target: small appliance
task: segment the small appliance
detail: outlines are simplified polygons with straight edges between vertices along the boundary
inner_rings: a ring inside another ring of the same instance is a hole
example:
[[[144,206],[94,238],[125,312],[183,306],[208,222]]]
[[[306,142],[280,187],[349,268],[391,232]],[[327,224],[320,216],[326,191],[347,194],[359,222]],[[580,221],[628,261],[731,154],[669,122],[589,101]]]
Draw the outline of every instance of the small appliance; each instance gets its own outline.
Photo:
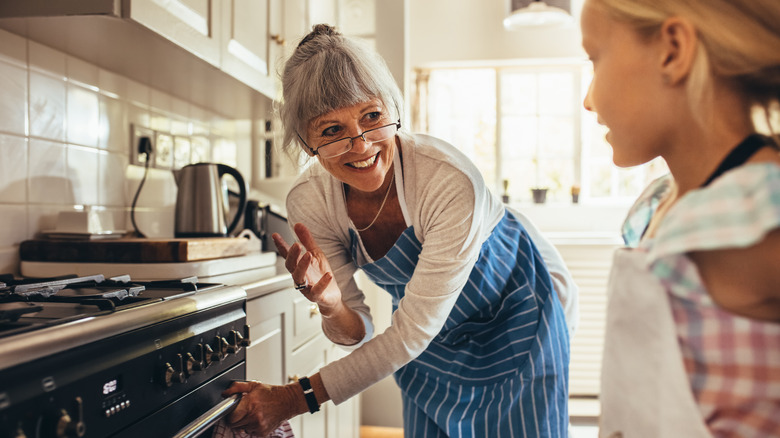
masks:
[[[222,237],[230,235],[236,228],[243,216],[247,198],[247,189],[243,178],[238,170],[230,166],[219,163],[198,163],[188,165],[178,170],[173,171],[178,189],[175,213],[174,233],[176,237]],[[223,180],[224,175],[231,175],[239,185],[239,194],[229,191]],[[237,211],[228,226],[228,216],[230,212],[229,195],[238,196]]]

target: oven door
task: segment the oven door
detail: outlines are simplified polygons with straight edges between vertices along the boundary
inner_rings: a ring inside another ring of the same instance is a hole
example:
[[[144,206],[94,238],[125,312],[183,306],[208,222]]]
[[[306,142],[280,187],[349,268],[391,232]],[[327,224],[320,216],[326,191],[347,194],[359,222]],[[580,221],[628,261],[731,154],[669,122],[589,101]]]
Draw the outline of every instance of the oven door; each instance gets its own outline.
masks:
[[[154,437],[167,438],[175,436],[184,428],[203,414],[225,400],[220,394],[228,388],[233,380],[244,380],[246,376],[246,369],[245,360],[232,368],[217,376],[164,407],[124,429],[111,437],[122,438]],[[210,437],[213,433],[213,426],[200,430],[198,435],[188,435],[192,438],[201,434],[206,437]]]

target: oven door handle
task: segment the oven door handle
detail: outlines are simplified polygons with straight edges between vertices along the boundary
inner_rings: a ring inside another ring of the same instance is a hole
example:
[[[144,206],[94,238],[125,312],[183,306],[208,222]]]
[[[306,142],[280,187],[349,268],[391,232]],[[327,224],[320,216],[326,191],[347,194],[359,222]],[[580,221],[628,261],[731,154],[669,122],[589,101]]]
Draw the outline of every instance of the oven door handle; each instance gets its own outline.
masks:
[[[222,401],[181,429],[173,438],[196,438],[209,428],[213,426],[220,420],[229,413],[237,406],[241,399],[241,394],[234,394]]]

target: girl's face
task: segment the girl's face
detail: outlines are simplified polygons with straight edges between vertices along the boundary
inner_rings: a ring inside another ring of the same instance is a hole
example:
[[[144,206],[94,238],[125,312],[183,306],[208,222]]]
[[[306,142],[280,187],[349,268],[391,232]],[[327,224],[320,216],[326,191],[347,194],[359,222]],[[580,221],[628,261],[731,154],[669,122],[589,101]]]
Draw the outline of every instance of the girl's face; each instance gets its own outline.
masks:
[[[396,135],[388,139],[368,144],[361,138],[352,139],[352,149],[341,155],[330,158],[317,156],[322,166],[336,178],[355,189],[366,192],[373,192],[381,187],[392,164],[396,149]],[[359,136],[365,131],[381,127],[395,122],[379,99],[373,99],[369,101],[331,111],[310,121],[306,134],[306,143],[315,150],[322,145],[341,139]]]
[[[658,71],[661,53],[657,43],[652,40],[643,40],[631,27],[610,17],[595,0],[585,0],[581,18],[583,46],[593,64],[594,74],[584,102],[584,108],[597,113],[599,123],[607,126],[609,130],[606,138],[613,148],[613,160],[616,165],[624,167],[642,164],[658,156],[668,139],[665,130],[669,125],[665,121],[673,108],[665,108],[662,78]]]

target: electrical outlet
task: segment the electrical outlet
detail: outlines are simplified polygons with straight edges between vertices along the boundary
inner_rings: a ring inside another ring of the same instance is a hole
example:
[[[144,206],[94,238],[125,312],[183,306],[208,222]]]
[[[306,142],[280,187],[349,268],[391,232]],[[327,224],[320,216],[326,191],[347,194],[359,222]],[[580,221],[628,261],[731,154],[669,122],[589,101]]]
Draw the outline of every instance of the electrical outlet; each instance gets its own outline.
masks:
[[[156,139],[155,132],[151,129],[131,124],[130,130],[131,134],[130,155],[130,164],[144,166],[148,157],[151,160],[150,164],[154,164],[154,162],[156,151]],[[148,137],[151,143],[152,150],[149,157],[140,150],[141,138],[144,137]]]

